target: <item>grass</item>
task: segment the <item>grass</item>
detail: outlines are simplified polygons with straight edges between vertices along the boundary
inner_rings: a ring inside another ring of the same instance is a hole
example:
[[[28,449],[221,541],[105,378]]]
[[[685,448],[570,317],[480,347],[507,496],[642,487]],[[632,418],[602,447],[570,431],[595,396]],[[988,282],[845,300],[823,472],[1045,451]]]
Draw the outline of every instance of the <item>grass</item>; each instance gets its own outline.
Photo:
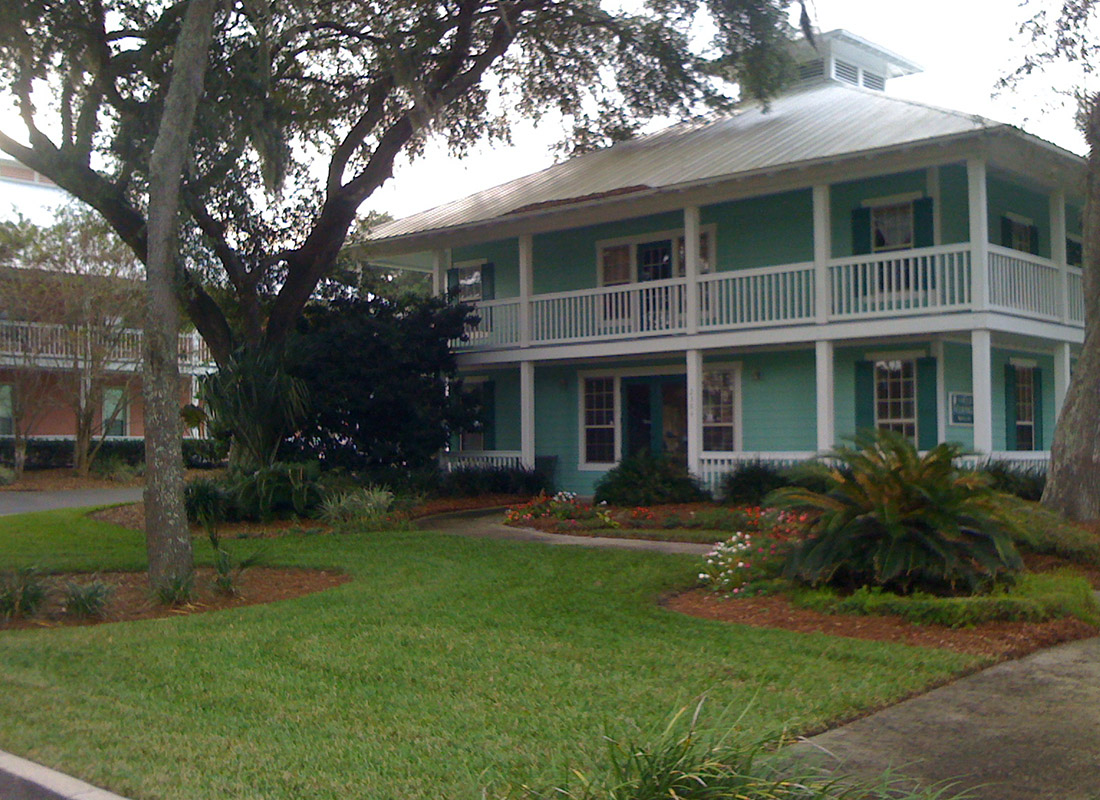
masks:
[[[741,731],[757,740],[787,730],[808,732],[907,696],[975,666],[977,659],[944,651],[736,626],[677,615],[656,605],[661,593],[693,583],[697,558],[465,538],[414,532],[272,539],[265,563],[342,568],[355,580],[338,588],[297,600],[208,614],[81,628],[0,632],[0,747],[135,798],[426,798],[479,798],[484,787],[551,782],[574,766],[588,770],[603,764],[602,735],[633,725],[652,730],[673,710],[706,693],[710,707],[732,709]],[[64,511],[0,518],[0,567],[34,563],[47,570],[136,568],[142,564],[142,535]]]

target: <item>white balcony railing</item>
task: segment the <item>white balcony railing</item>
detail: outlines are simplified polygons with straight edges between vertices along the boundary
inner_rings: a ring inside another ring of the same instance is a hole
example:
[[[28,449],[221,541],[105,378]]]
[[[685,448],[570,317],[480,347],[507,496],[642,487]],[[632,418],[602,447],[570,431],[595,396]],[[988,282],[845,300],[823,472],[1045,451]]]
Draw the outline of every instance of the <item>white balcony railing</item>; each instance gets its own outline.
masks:
[[[700,279],[700,328],[709,329],[749,326],[812,320],[815,314],[815,282],[813,263],[774,268],[752,269],[717,273],[704,276]]]
[[[829,266],[829,314],[831,318],[856,318],[950,310],[967,307],[971,300],[971,254],[969,244],[897,252],[832,261]]]
[[[993,307],[1007,311],[1024,312],[1029,316],[1053,320],[1059,319],[1062,311],[1060,270],[1051,261],[1013,249],[989,245],[989,274],[990,302]]]
[[[803,263],[739,270],[725,270],[701,276],[695,285],[697,317],[689,318],[689,283],[683,278],[532,296],[529,300],[529,332],[525,338],[521,323],[522,301],[518,297],[477,304],[482,321],[469,332],[468,341],[452,343],[456,349],[483,349],[529,343],[538,345],[609,340],[747,328],[981,310],[999,311],[1082,326],[1084,313],[1081,269],[1058,267],[1048,260],[989,244],[985,269],[990,301],[984,309],[974,303],[975,277],[971,244],[966,243],[831,260],[821,265]]]
[[[78,363],[91,354],[113,368],[123,370],[140,368],[142,356],[142,331],[129,329],[115,332],[106,332],[59,324],[12,321],[0,321],[0,361],[10,365],[62,366]],[[189,367],[201,367],[213,363],[208,348],[197,333],[181,333],[179,337],[179,356],[181,365]]]
[[[445,453],[442,458],[442,466],[447,471],[474,468],[519,468],[522,464],[522,455],[520,451],[511,451],[500,450],[496,451],[464,451]]]

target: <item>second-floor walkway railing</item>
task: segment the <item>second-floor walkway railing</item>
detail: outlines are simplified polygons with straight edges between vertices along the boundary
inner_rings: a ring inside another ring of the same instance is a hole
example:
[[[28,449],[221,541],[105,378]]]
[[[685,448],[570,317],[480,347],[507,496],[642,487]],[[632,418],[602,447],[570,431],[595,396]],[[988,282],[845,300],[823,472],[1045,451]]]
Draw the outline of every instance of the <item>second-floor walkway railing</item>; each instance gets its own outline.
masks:
[[[478,303],[479,323],[468,331],[468,340],[451,342],[458,350],[485,349],[529,343],[538,345],[608,340],[779,325],[795,325],[924,314],[987,310],[1082,326],[1084,315],[1081,269],[1057,266],[1048,259],[988,244],[983,274],[975,276],[973,246],[967,243],[830,260],[823,265],[803,263],[739,270],[726,270],[700,276],[693,285],[683,278],[532,296],[529,301],[529,331],[523,331],[522,299],[510,298]],[[979,304],[975,299],[976,278],[984,279],[989,301]]]
[[[129,371],[140,369],[142,357],[142,331],[131,329],[116,331],[107,331],[80,326],[4,320],[0,324],[0,363],[12,366],[45,366],[59,368],[79,363],[83,359],[91,357],[113,369]],[[179,338],[179,357],[181,366],[188,368],[201,368],[212,364],[212,359],[205,343],[197,333],[180,333]]]

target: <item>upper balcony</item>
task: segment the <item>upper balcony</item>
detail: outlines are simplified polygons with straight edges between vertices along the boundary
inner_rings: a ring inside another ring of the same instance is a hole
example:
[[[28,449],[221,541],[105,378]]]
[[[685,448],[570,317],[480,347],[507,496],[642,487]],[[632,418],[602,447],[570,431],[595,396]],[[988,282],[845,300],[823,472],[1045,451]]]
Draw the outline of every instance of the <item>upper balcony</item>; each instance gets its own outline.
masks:
[[[0,367],[33,367],[53,369],[75,368],[85,359],[92,358],[110,371],[127,372],[140,371],[142,362],[142,331],[133,329],[106,333],[78,326],[20,321],[0,321]],[[184,372],[199,373],[209,371],[213,366],[213,360],[205,343],[197,332],[179,333],[179,364]]]
[[[760,268],[722,271],[701,275],[693,282],[679,278],[576,291],[532,295],[526,303],[519,297],[476,303],[480,321],[469,329],[467,339],[452,341],[453,348],[463,352],[541,345],[592,342],[781,326],[785,327],[963,312],[999,312],[1030,319],[1083,327],[1084,311],[1081,268],[1059,266],[1049,259],[992,244],[978,248],[965,243],[875,254]]]

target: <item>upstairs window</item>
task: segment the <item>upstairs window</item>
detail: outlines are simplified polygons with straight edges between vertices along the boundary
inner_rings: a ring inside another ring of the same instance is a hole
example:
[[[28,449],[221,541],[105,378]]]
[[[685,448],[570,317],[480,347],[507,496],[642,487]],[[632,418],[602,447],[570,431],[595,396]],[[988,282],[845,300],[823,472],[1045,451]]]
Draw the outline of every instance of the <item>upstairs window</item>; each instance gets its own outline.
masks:
[[[682,232],[670,231],[597,243],[599,284],[603,287],[683,277],[686,272],[686,242]],[[712,242],[715,235],[715,229],[712,225],[700,232],[698,262],[700,275],[711,271]]]
[[[859,255],[889,252],[913,248],[930,247],[934,245],[934,218],[933,199],[914,194],[866,200],[851,212],[852,254]]]
[[[466,303],[473,303],[493,299],[494,293],[494,271],[492,262],[481,262],[459,263],[447,271],[448,290],[454,300]]]
[[[1018,251],[1038,255],[1039,251],[1039,230],[1032,220],[1012,214],[1007,214],[1001,217],[1001,245]]]
[[[912,248],[914,240],[913,202],[905,202],[871,207],[872,252],[879,252]]]

